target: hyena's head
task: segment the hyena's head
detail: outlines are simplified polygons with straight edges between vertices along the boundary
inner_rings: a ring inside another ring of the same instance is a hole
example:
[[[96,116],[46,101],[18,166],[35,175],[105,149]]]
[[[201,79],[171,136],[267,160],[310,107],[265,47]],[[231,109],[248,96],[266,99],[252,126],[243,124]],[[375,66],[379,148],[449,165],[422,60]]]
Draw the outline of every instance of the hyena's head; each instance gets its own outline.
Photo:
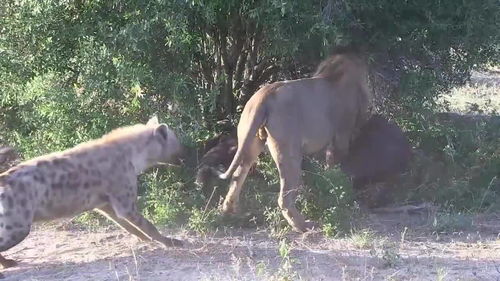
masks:
[[[150,138],[147,144],[146,152],[148,161],[150,161],[150,164],[167,163],[175,164],[179,163],[179,158],[182,156],[184,149],[174,132],[165,124],[159,123],[157,117],[155,116],[148,121],[146,125],[150,128],[151,132]]]

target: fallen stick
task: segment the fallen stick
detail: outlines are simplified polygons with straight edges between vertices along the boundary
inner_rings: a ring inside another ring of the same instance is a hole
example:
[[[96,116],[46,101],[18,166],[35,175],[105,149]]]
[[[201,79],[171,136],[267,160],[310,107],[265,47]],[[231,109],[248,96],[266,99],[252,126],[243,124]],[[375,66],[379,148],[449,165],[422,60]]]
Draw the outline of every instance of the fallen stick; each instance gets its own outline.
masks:
[[[431,211],[435,209],[436,207],[430,203],[426,202],[425,202],[418,205],[408,205],[393,207],[383,207],[371,209],[371,212],[376,213],[414,213],[426,211]]]

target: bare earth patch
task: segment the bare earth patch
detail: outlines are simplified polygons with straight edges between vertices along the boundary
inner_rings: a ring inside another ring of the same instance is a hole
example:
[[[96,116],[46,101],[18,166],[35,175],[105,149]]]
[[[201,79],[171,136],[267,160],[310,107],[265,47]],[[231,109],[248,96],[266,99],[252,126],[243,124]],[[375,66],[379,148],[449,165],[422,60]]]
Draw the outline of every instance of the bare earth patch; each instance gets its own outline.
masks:
[[[432,231],[432,218],[425,214],[370,214],[361,224],[362,229],[370,229],[371,236],[361,238],[349,237],[336,239],[326,238],[320,233],[302,235],[291,233],[285,238],[291,253],[285,257],[279,254],[280,239],[270,237],[266,231],[230,230],[203,237],[180,231],[172,233],[167,230],[162,231],[189,242],[183,248],[163,249],[149,243],[141,242],[121,230],[105,228],[95,231],[73,229],[69,230],[57,230],[55,226],[37,228],[24,242],[5,253],[7,257],[20,260],[20,267],[3,270],[6,280],[224,280],[447,280],[500,280],[500,219],[495,215],[472,217],[472,230],[443,234]]]

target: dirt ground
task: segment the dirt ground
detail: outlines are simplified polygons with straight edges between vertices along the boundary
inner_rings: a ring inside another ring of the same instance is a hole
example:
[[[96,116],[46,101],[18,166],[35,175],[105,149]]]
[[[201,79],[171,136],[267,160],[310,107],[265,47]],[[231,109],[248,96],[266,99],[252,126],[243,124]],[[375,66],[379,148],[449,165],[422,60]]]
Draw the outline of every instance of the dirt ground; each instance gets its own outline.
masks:
[[[439,233],[432,230],[433,217],[427,213],[409,214],[403,212],[394,214],[371,214],[362,219],[359,229],[372,229],[368,237],[355,235],[344,238],[325,238],[321,233],[303,234],[289,233],[285,238],[290,253],[279,255],[280,239],[271,237],[265,230],[232,230],[220,231],[203,237],[180,230],[162,230],[167,234],[186,241],[186,245],[181,248],[164,249],[150,243],[142,242],[121,230],[111,227],[92,231],[70,227],[62,230],[56,225],[39,227],[23,242],[4,254],[9,257],[20,261],[19,267],[3,270],[6,280],[213,280],[432,280],[500,280],[500,215],[484,215],[471,218],[471,224],[466,231]]]

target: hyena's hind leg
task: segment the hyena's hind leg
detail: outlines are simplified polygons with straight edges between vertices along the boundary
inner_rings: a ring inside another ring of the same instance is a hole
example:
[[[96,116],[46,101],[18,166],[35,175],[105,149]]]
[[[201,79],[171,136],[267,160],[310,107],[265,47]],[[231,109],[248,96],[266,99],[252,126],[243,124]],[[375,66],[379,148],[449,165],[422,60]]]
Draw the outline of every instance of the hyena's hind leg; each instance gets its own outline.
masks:
[[[16,261],[12,259],[8,259],[4,257],[4,256],[0,254],[0,264],[4,267],[2,268],[7,268],[17,266],[17,262]],[[1,277],[1,273],[0,275]]]
[[[6,193],[2,193],[0,196],[0,206],[4,206],[4,212],[0,213],[0,252],[6,251],[23,241],[30,233],[33,216],[33,211],[25,206],[15,204],[18,201],[13,198],[12,194]],[[6,258],[0,254],[0,264],[5,268],[17,266],[17,262],[11,259]]]
[[[178,246],[182,246],[182,241],[175,239],[163,236],[151,222],[146,219],[138,212],[136,200],[130,196],[122,196],[115,194],[109,196],[110,204],[119,221],[118,223],[125,228],[131,233],[136,235],[140,238],[146,238],[150,241],[156,241],[167,247]],[[127,228],[119,222],[126,221]],[[132,227],[136,230],[129,231]],[[138,232],[143,233],[138,235]]]
[[[31,225],[24,226],[17,222],[12,225],[8,224],[4,221],[1,221],[0,223],[3,227],[0,232],[0,253],[7,250],[18,244],[26,238],[30,231]],[[17,266],[17,262],[15,260],[6,258],[0,254],[0,263],[4,269],[5,268],[13,267]],[[0,272],[0,279],[4,277]]]
[[[0,233],[0,252],[6,251],[21,242],[29,233],[29,229],[26,231],[21,230],[21,231],[16,230],[16,231],[13,230],[11,225],[0,222],[0,225],[4,225],[4,229]],[[17,265],[17,262],[14,260],[5,258],[4,256],[0,254],[0,264],[5,268],[13,267]],[[9,227],[9,230],[5,229]]]

